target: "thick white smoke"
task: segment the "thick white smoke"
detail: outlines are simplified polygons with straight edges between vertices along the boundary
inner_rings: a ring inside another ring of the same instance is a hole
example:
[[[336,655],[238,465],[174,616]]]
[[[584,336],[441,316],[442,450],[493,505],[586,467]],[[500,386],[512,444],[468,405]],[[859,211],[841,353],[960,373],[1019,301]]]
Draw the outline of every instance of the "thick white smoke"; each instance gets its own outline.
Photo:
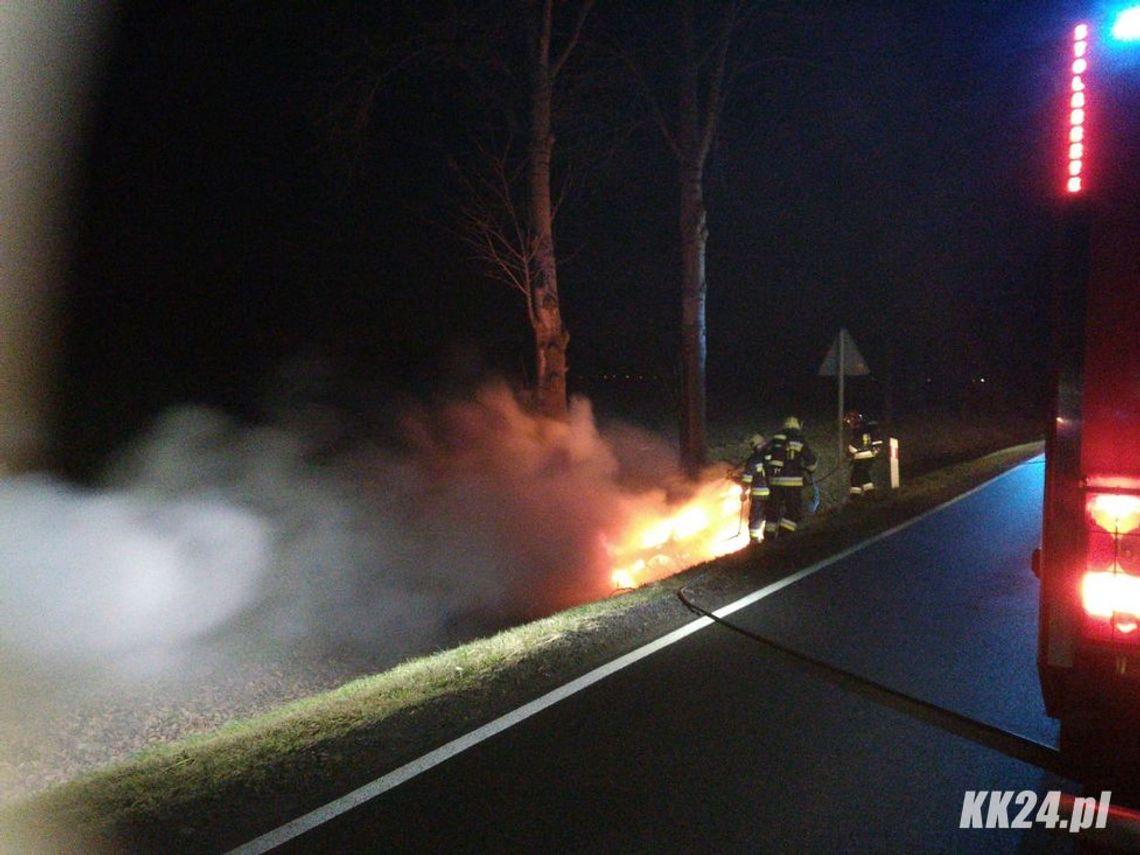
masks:
[[[86,492],[38,478],[25,477],[0,482],[0,645],[8,655],[55,668],[105,667],[118,672],[154,673],[178,665],[184,647],[230,619],[254,599],[269,567],[271,536],[263,519],[218,497],[187,496],[158,499],[134,491]]]
[[[265,681],[298,693],[471,638],[612,592],[612,545],[622,541],[629,523],[666,515],[697,488],[677,476],[674,450],[652,435],[627,427],[600,432],[586,400],[575,400],[566,423],[537,418],[525,411],[505,385],[489,385],[467,400],[409,410],[400,418],[400,442],[379,446],[358,431],[350,443],[328,412],[316,421],[283,417],[276,426],[246,426],[215,410],[189,406],[169,411],[116,458],[99,490],[81,489],[40,477],[0,479],[0,684],[8,714],[59,701],[61,687],[125,686],[177,706],[233,692],[255,694],[255,706],[282,699]]]
[[[400,450],[383,449],[360,442],[316,462],[304,430],[243,426],[217,411],[189,407],[169,411],[115,462],[103,491],[84,491],[35,477],[0,481],[0,548],[4,595],[0,602],[0,642],[9,658],[28,665],[89,667],[118,673],[184,667],[186,658],[212,651],[257,651],[266,645],[351,650],[382,666],[492,629],[610,593],[612,562],[605,545],[635,512],[667,507],[669,490],[678,484],[672,453],[661,440],[628,427],[600,435],[587,401],[575,400],[567,424],[525,413],[506,386],[492,384],[470,399],[404,414]]]

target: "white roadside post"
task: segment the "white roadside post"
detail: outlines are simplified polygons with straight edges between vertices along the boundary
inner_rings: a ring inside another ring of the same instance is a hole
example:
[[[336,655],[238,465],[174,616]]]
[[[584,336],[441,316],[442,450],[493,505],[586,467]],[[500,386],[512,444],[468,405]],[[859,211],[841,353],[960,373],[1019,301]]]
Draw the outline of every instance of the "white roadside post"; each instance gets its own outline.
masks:
[[[899,444],[898,439],[894,437],[889,437],[889,444],[890,484],[891,489],[898,489],[900,485],[899,468]]]

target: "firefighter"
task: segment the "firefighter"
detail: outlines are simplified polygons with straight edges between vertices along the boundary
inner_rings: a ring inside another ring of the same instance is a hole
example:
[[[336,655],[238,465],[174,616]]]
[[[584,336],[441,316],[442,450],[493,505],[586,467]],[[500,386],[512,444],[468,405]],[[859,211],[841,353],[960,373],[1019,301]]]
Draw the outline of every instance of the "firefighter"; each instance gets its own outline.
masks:
[[[765,476],[764,465],[765,437],[758,433],[749,438],[749,442],[752,452],[744,464],[742,476],[742,490],[741,501],[749,500],[749,537],[751,542],[758,543],[762,541],[764,528],[764,505],[770,494],[770,490]]]
[[[849,499],[857,499],[870,496],[875,488],[871,472],[873,462],[881,450],[881,444],[873,439],[873,423],[867,421],[860,412],[853,410],[844,415],[844,424],[850,432],[846,452],[852,462],[850,476]]]
[[[771,495],[765,504],[765,539],[788,535],[796,531],[802,516],[802,491],[805,481],[816,468],[817,458],[803,436],[799,419],[795,417],[789,417],[784,421],[782,430],[774,435],[763,448],[764,468]]]

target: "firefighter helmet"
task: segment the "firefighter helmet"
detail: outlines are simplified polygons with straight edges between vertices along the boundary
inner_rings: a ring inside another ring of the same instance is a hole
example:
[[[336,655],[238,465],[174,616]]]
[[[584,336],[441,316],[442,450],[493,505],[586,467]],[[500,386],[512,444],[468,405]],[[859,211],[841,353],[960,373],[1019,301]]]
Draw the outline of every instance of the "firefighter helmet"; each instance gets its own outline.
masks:
[[[790,416],[783,421],[783,428],[786,430],[801,430],[801,425],[800,420],[796,417]]]
[[[843,422],[848,428],[854,428],[856,425],[864,422],[862,414],[855,410],[850,410],[844,415]]]
[[[761,433],[756,433],[749,437],[749,445],[753,448],[759,448],[765,444],[765,438]]]

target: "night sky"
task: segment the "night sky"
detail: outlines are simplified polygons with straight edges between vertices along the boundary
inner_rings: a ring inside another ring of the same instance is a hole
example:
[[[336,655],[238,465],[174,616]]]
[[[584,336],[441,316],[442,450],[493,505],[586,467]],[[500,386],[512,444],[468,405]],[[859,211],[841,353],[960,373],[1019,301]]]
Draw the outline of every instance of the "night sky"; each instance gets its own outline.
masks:
[[[516,377],[531,368],[530,336],[520,296],[486,277],[448,230],[457,184],[449,165],[464,152],[471,115],[446,68],[408,69],[385,79],[366,118],[346,119],[345,104],[410,30],[401,3],[123,3],[95,93],[67,286],[65,453],[79,465],[117,443],[165,405],[196,400],[255,415],[279,367],[296,357],[320,355],[341,375],[378,394],[443,388],[481,364]],[[1061,2],[885,2],[786,5],[741,41],[763,61],[743,76],[707,171],[710,415],[832,399],[834,386],[814,374],[839,326],[850,329],[875,374],[854,390],[874,410],[889,384],[897,410],[939,403],[956,409],[976,378],[987,376],[996,404],[1039,407],[1043,376],[1050,217],[1059,159],[1057,114],[1071,9]],[[596,393],[600,374],[618,369],[668,377],[676,370],[679,305],[676,169],[656,131],[627,92],[598,102],[623,104],[622,116],[566,123],[555,152],[590,149],[575,133],[622,140],[622,146],[585,166],[556,223],[562,306],[571,335],[571,388]],[[599,2],[594,33],[630,33],[661,48],[648,63],[663,88],[672,36],[664,3]]]

